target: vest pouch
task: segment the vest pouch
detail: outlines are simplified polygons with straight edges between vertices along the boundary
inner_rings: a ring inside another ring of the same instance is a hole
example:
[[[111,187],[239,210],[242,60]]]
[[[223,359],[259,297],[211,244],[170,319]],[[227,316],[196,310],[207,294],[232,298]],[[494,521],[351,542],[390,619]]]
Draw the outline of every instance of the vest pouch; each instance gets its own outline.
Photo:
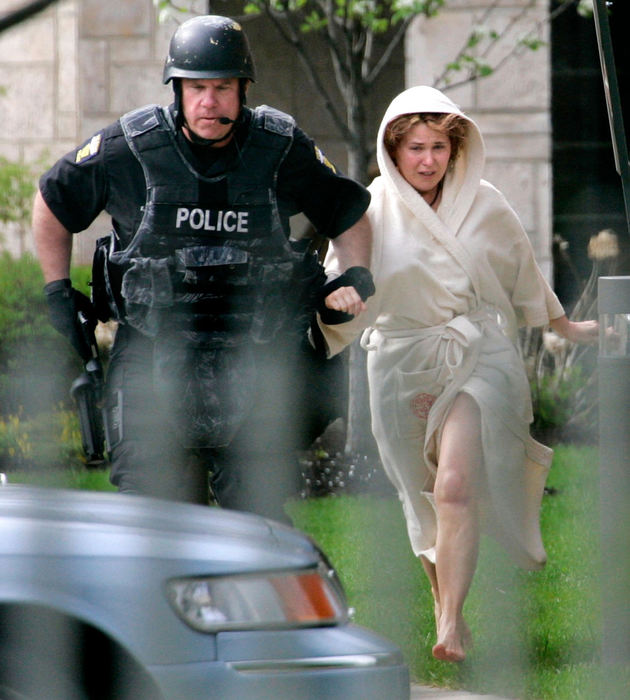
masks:
[[[275,264],[261,265],[260,281],[255,301],[250,336],[255,343],[266,343],[271,341],[290,316],[295,302],[294,300],[296,291],[293,287],[294,262],[282,262]]]
[[[247,251],[227,246],[193,246],[175,250],[176,266],[179,279],[193,291],[218,291],[225,286],[236,285],[246,285],[249,281],[249,255]]]
[[[160,326],[161,310],[173,306],[173,292],[169,259],[133,258],[129,267],[123,275],[121,291],[125,303],[126,319],[130,325],[146,335],[153,338],[157,333]]]
[[[251,347],[246,343],[229,347],[217,347],[213,341],[206,342],[201,333],[192,338],[178,333],[157,337],[154,344],[154,391],[174,423],[175,433],[184,448],[198,448],[221,447],[229,445],[248,413],[253,402],[256,379],[256,373]]]

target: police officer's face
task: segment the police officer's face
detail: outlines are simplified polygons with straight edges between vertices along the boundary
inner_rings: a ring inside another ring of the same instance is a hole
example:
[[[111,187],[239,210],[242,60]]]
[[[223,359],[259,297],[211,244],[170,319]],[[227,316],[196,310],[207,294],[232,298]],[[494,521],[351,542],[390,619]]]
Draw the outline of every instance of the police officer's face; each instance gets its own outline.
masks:
[[[239,83],[238,78],[204,79],[192,79],[182,78],[182,106],[186,124],[183,129],[186,134],[190,128],[198,136],[205,139],[220,139],[230,131],[232,125],[219,123],[219,117],[226,117],[232,120],[236,119],[240,110]],[[217,145],[224,146],[230,139],[226,139]]]

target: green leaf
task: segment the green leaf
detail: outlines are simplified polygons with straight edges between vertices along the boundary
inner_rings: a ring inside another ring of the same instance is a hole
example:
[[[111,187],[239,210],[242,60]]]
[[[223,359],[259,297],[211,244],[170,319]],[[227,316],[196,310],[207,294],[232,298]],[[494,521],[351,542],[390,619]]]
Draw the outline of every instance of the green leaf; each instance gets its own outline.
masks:
[[[484,36],[480,33],[476,31],[470,34],[467,41],[467,47],[471,48],[479,44],[479,43]]]
[[[538,50],[542,46],[546,45],[546,42],[536,38],[532,39],[525,38],[521,40],[520,39],[519,44],[533,51]]]

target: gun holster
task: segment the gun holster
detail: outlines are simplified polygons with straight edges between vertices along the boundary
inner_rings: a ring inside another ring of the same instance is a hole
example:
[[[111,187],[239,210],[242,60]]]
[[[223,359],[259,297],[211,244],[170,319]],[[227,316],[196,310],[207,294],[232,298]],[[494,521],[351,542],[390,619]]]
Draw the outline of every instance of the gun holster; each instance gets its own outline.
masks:
[[[84,371],[72,384],[70,392],[76,403],[78,412],[82,444],[86,460],[86,467],[99,467],[106,461],[104,455],[105,432],[101,406],[97,390],[87,371]]]

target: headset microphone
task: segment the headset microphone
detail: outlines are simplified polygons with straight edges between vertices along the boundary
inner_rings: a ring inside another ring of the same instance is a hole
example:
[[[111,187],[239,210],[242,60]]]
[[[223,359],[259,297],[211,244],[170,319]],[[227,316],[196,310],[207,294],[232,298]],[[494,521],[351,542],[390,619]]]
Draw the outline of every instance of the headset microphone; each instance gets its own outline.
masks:
[[[236,127],[235,126],[239,120],[239,116],[237,119],[231,119],[225,116],[221,116],[216,118],[219,123],[225,125],[232,125],[225,135],[217,139],[205,139],[194,132],[187,123],[184,116],[182,125],[188,130],[186,134],[189,140],[197,145],[206,146],[214,146],[228,140],[232,135]]]

